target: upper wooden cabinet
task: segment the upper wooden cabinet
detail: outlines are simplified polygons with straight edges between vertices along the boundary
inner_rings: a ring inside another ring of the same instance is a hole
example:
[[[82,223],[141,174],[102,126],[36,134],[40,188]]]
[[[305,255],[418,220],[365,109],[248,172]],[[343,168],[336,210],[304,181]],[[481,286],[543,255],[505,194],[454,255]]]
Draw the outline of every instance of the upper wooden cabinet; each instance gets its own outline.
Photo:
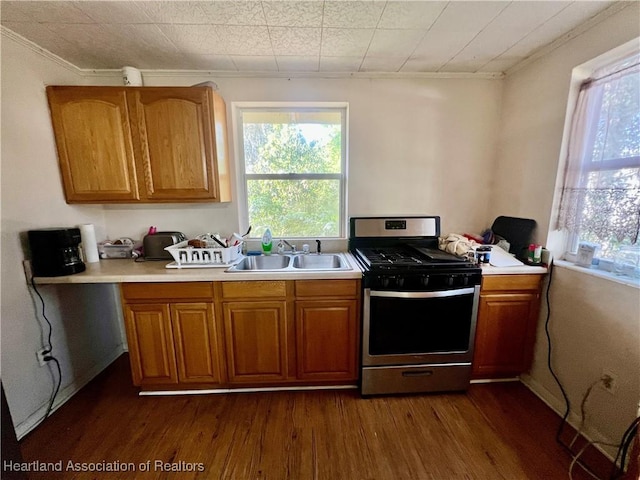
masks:
[[[223,100],[211,87],[93,87],[51,86],[47,89],[65,194],[68,203],[192,202],[230,202],[230,184],[227,141],[226,108]]]

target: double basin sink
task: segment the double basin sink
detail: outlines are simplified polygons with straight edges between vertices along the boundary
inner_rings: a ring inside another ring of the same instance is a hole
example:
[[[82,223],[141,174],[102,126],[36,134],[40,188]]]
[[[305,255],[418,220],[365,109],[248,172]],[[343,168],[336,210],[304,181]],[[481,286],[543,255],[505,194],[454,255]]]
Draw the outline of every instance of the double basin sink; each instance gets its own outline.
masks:
[[[255,256],[250,256],[246,257],[237,264],[229,268],[226,272],[268,271],[326,271],[353,270],[342,254],[300,254],[288,255]]]

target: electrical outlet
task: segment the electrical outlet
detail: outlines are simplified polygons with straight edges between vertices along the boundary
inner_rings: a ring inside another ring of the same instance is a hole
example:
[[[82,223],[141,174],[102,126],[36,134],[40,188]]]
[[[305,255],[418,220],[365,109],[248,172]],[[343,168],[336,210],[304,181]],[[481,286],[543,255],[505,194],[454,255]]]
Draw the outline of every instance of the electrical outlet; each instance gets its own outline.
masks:
[[[50,351],[46,348],[44,348],[36,352],[36,357],[37,355],[38,362],[41,367],[46,365],[47,361],[46,359],[45,361],[45,357],[49,355]]]
[[[602,375],[600,381],[600,387],[611,394],[615,394],[617,390],[617,377],[609,371],[603,370]]]

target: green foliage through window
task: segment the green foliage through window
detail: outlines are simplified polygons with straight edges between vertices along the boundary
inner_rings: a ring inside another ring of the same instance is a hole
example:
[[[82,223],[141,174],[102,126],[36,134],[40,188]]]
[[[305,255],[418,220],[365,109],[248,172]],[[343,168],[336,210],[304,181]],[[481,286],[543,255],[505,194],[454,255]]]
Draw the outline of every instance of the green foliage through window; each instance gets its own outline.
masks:
[[[344,109],[295,110],[271,109],[243,109],[242,114],[242,131],[248,219],[254,235],[259,236],[268,226],[276,238],[315,237],[340,237],[343,216],[344,164],[343,158],[344,126]]]

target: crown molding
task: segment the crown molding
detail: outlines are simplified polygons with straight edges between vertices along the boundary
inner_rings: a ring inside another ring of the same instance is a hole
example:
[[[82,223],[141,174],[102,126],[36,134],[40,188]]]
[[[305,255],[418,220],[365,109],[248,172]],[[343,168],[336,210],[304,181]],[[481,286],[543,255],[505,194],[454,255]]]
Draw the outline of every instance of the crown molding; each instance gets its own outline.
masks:
[[[552,42],[542,47],[535,51],[528,57],[505,71],[505,76],[509,76],[542,58],[573,39],[581,35],[608,18],[625,9],[630,7],[635,2],[623,1],[619,1],[595,15],[586,21],[558,38]]]
[[[145,78],[160,77],[193,77],[201,78],[206,77],[229,78],[294,78],[317,79],[485,79],[492,80],[504,78],[504,74],[500,72],[494,73],[479,72],[475,73],[449,72],[276,72],[272,71],[250,72],[240,72],[208,70],[139,69]],[[37,54],[65,68],[82,77],[95,78],[107,78],[120,77],[122,73],[121,69],[86,69],[80,68],[5,27],[0,25],[0,32],[2,36],[10,39],[22,45]]]
[[[76,74],[81,75],[82,70],[69,62],[20,35],[0,24],[0,36],[8,38],[25,47],[37,54],[51,61]]]
[[[150,70],[140,69],[141,73],[148,77],[198,77],[241,78],[297,78],[320,79],[487,79],[491,80],[502,79],[526,67],[615,14],[629,7],[636,2],[620,1],[592,17],[582,24],[548,44],[542,47],[516,65],[503,72],[479,72],[473,73],[451,72],[275,72],[271,71],[253,72],[241,72],[206,70],[178,70],[166,69]],[[86,69],[80,68],[73,64],[7,28],[0,24],[0,35],[11,39],[43,57],[48,59],[80,76],[96,78],[110,78],[123,75],[120,69]]]
[[[294,78],[327,79],[500,79],[504,77],[504,73],[487,73],[483,72],[475,73],[451,72],[281,72],[273,71],[251,72],[241,72],[206,70],[140,70],[146,77],[195,77],[212,76],[220,78]]]

